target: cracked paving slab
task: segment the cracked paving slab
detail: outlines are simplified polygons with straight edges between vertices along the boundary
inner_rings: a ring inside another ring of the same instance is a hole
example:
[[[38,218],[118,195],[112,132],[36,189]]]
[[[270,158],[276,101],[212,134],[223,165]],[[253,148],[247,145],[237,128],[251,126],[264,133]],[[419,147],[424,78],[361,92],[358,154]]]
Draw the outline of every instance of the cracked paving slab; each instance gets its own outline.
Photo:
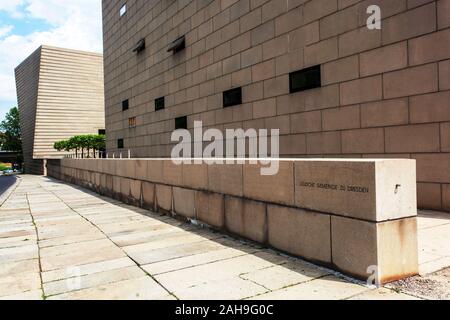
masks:
[[[295,258],[285,256],[254,243],[238,240],[216,232],[180,222],[168,216],[162,216],[103,197],[89,191],[45,177],[22,176],[18,185],[0,208],[0,299],[34,300],[41,299],[57,300],[66,299],[132,299],[356,299],[416,299],[409,293],[387,288],[373,289],[329,270]],[[443,228],[450,224],[444,217],[433,220],[424,220],[421,227],[429,232],[430,228]],[[441,251],[435,253],[433,245],[427,242],[422,255],[431,263],[442,258]],[[443,237],[435,236],[439,241]]]

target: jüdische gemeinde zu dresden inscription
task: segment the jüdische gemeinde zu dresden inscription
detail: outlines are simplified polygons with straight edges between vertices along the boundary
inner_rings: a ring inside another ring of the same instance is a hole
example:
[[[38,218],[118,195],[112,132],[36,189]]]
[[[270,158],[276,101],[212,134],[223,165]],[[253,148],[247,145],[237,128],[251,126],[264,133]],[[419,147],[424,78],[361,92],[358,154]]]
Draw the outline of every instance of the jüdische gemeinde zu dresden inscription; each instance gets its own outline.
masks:
[[[312,188],[328,190],[333,190],[341,192],[363,193],[369,193],[369,190],[370,191],[368,187],[351,185],[333,184],[327,183],[311,182],[307,182],[303,181],[299,183],[301,187],[309,188],[314,189]]]

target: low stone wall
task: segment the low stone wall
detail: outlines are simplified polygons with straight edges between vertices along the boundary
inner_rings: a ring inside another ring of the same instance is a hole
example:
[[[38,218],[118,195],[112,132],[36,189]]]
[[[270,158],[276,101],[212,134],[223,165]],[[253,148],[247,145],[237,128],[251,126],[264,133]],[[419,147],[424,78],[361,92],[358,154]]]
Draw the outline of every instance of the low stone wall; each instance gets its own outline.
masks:
[[[286,160],[281,162],[279,173],[274,176],[261,176],[260,165],[245,164],[221,165],[192,164],[174,165],[171,160],[155,159],[140,159],[126,160],[64,159],[48,161],[48,175],[66,181],[94,190],[99,193],[133,205],[202,222],[214,228],[235,234],[267,245],[316,263],[329,266],[361,279],[373,277],[384,283],[417,274],[418,270],[416,176],[415,160]]]

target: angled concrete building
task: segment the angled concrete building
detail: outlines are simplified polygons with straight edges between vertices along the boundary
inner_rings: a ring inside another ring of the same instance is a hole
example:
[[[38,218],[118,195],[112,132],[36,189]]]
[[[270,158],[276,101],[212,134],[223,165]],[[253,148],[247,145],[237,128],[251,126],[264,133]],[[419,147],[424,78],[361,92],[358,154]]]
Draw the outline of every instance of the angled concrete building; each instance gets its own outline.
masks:
[[[60,158],[64,153],[56,151],[53,147],[54,142],[72,137],[81,134],[94,134],[105,128],[104,113],[103,59],[101,54],[42,46],[17,67],[15,71],[18,101],[22,134],[25,172],[39,174],[45,174],[45,159]]]

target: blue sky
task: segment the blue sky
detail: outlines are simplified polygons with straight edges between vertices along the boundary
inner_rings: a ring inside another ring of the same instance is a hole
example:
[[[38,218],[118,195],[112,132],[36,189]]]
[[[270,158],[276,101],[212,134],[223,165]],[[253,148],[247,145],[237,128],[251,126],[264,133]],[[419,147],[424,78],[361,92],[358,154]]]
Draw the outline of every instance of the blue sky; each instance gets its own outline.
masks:
[[[0,26],[11,26],[14,28],[10,31],[14,34],[18,35],[25,36],[34,32],[39,31],[43,31],[51,29],[52,25],[41,19],[36,19],[31,17],[22,19],[20,18],[15,18],[10,14],[4,11],[0,11]]]
[[[101,0],[3,0],[0,6],[0,121],[4,120],[4,116],[10,108],[17,105],[14,75],[14,68],[41,45],[47,45],[98,52],[102,52],[102,32],[101,9]]]

